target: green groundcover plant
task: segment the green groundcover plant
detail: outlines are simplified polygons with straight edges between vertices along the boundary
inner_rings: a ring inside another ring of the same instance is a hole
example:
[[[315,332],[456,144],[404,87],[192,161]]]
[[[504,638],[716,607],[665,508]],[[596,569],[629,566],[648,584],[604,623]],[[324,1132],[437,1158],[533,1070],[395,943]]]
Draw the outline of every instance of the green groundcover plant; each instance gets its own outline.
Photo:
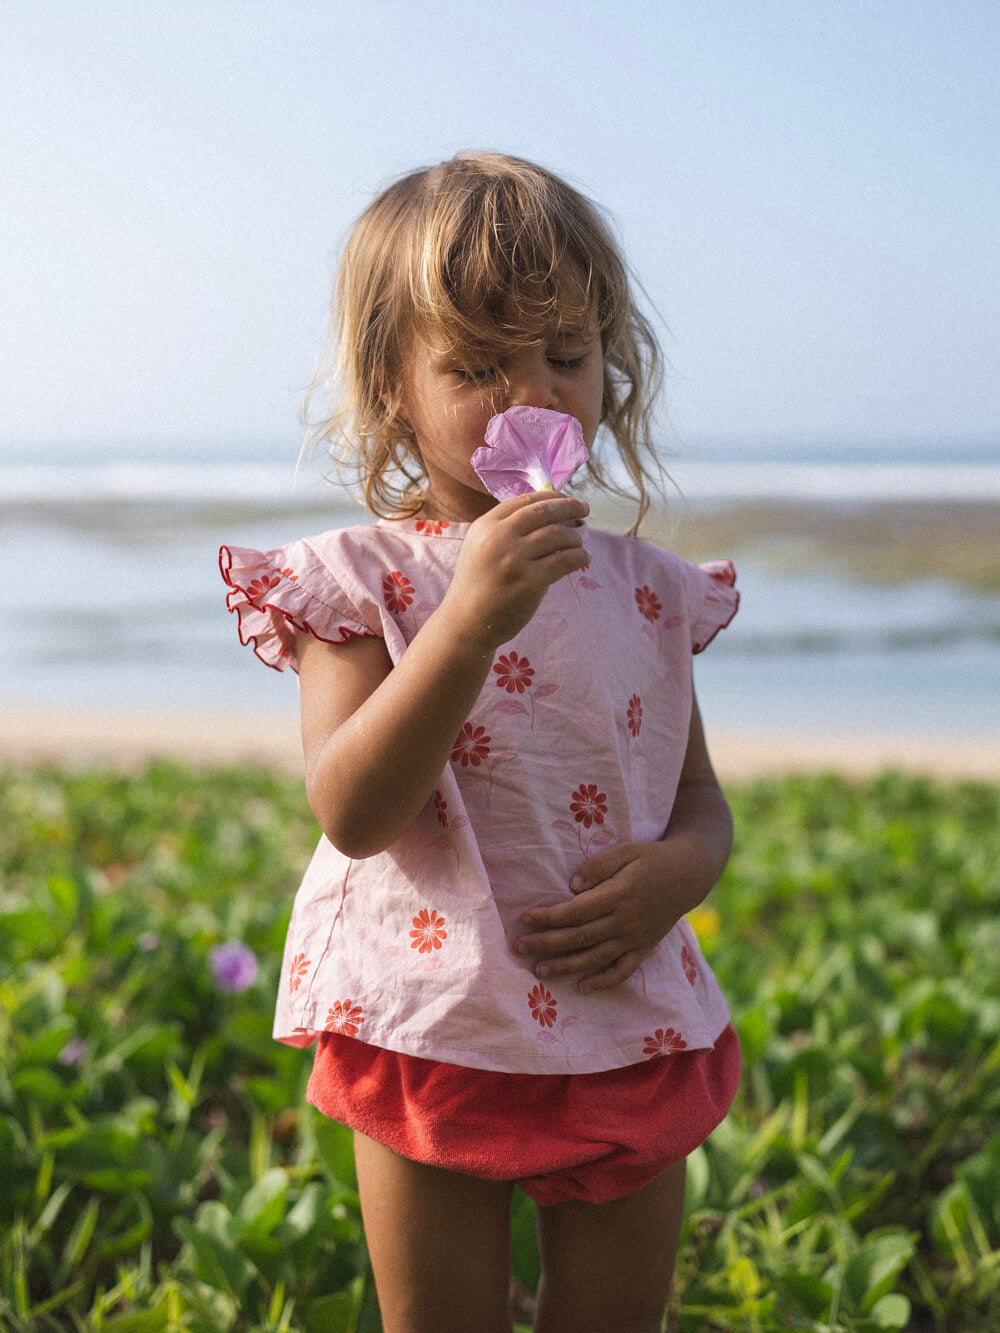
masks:
[[[304,1102],[309,1057],[270,1040],[271,1005],[292,895],[316,834],[300,783],[255,770],[198,771],[160,763],[139,774],[37,770],[0,773],[0,1326],[15,1333],[264,1330],[363,1332],[380,1328],[360,1220],[349,1134]],[[832,775],[753,783],[730,791],[739,833],[731,866],[694,925],[731,1001],[747,1072],[730,1118],[692,1158],[672,1330],[946,1331],[1000,1327],[1000,788],[886,776],[855,785]],[[514,1209],[512,1309],[527,1329],[538,1267],[530,1202],[519,1195]]]

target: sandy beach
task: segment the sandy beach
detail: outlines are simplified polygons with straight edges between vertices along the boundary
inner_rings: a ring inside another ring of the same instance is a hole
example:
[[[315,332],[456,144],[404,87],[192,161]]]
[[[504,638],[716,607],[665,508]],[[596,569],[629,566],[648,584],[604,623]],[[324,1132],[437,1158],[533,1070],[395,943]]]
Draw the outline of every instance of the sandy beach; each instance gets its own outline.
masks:
[[[101,710],[14,710],[7,711],[0,726],[0,763],[8,765],[67,764],[75,766],[90,764],[135,769],[156,758],[170,758],[205,766],[244,764],[268,766],[296,774],[302,767],[297,719],[290,716],[257,714],[233,716],[170,711],[144,712]],[[988,736],[975,740],[899,734],[774,733],[716,730],[710,738],[711,753],[721,779],[739,781],[767,775],[834,770],[852,777],[864,777],[888,768],[945,778],[1000,781],[1000,738]]]

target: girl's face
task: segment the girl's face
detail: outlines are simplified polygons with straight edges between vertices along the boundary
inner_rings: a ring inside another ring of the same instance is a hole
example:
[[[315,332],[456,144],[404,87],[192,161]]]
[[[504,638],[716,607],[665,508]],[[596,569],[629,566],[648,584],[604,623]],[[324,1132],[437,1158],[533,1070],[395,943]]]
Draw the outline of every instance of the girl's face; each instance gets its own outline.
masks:
[[[428,480],[422,510],[430,517],[472,521],[496,504],[471,466],[471,454],[482,445],[489,418],[515,405],[533,406],[569,414],[579,419],[588,448],[592,445],[601,419],[604,368],[602,340],[595,325],[576,334],[562,334],[549,342],[464,365],[461,358],[432,340],[414,339],[404,377],[404,416],[414,431]]]

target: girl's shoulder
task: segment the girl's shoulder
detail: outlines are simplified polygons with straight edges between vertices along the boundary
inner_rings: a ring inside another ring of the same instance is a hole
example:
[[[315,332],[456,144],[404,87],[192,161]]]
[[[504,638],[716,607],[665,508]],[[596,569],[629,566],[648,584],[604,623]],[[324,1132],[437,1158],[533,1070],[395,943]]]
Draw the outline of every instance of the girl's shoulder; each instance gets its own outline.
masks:
[[[598,588],[611,573],[616,586],[614,593],[624,604],[635,609],[646,623],[645,631],[659,624],[666,626],[686,621],[690,626],[692,651],[699,654],[720,630],[728,625],[739,609],[740,597],[735,587],[737,571],[728,559],[695,564],[664,548],[642,539],[596,529],[587,529],[585,545],[591,556],[591,565],[583,573],[592,575],[592,585]]]
[[[675,578],[683,578],[686,570],[696,567],[671,550],[645,539],[602,529],[587,527],[585,534],[585,545],[594,557],[609,561],[622,570],[647,571],[661,571],[664,575]]]
[[[418,558],[435,551],[440,555],[451,549],[464,538],[469,525],[422,519],[380,519],[373,522],[334,528],[304,539],[303,543],[324,557],[333,560],[369,555],[381,560],[394,553],[412,553]]]

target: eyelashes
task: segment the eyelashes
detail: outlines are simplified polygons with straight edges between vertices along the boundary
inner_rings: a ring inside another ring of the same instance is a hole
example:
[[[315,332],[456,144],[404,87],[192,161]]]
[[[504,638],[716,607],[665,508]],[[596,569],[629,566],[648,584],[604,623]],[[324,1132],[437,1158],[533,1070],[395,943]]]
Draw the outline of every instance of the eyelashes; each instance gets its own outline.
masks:
[[[479,386],[499,383],[504,376],[501,367],[492,365],[479,367],[454,367],[451,373],[464,382]],[[549,364],[559,370],[570,372],[580,370],[586,362],[586,354],[568,358],[547,357]]]

